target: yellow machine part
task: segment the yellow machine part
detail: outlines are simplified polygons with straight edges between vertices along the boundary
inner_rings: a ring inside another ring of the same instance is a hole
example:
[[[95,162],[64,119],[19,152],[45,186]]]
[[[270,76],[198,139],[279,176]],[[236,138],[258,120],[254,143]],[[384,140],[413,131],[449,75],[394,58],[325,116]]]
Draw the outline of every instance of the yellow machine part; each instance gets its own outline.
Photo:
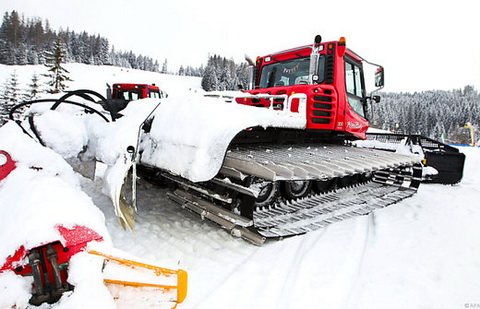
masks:
[[[176,304],[181,303],[185,300],[187,294],[188,284],[188,275],[186,271],[180,269],[176,270],[169,269],[128,259],[104,253],[94,250],[89,250],[88,253],[105,259],[104,266],[109,263],[113,263],[121,267],[126,268],[128,273],[134,273],[139,272],[148,273],[153,280],[130,280],[127,275],[126,279],[120,278],[104,273],[104,281],[111,292],[118,288],[124,287],[136,291],[134,292],[155,294],[156,299],[168,294],[166,301],[174,303],[172,308],[176,308]],[[167,279],[168,283],[163,283],[164,279]],[[120,297],[112,295],[116,299]]]

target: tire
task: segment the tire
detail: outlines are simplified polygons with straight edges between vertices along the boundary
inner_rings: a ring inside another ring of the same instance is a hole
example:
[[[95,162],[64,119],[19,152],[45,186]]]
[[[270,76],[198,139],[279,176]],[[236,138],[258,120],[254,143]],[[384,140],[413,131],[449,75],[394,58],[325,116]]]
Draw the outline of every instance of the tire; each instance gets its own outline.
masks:
[[[286,199],[290,200],[302,198],[306,196],[311,192],[312,186],[312,181],[304,180],[306,181],[287,181],[282,184],[284,196]]]
[[[259,190],[259,194],[256,200],[255,205],[256,208],[264,208],[269,206],[275,203],[280,194],[279,193],[279,186],[278,182],[262,181],[260,181],[254,184]]]

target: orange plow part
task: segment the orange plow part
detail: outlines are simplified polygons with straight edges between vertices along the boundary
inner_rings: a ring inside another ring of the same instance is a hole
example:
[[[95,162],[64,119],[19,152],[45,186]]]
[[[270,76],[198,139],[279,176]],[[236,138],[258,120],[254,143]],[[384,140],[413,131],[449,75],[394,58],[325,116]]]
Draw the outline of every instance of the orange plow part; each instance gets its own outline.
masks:
[[[177,304],[182,303],[186,297],[188,282],[188,275],[186,271],[180,269],[176,270],[169,269],[156,266],[111,255],[94,250],[89,250],[88,253],[104,258],[103,270],[104,278],[104,282],[116,302],[118,308],[124,307],[129,308],[140,296],[143,303],[150,303],[159,308],[176,308]]]

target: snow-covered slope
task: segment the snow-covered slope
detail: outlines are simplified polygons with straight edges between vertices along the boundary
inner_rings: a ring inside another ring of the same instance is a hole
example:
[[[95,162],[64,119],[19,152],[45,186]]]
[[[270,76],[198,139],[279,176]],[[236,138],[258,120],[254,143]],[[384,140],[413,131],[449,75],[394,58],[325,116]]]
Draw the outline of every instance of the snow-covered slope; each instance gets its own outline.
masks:
[[[92,66],[83,64],[72,63],[63,65],[70,72],[69,76],[74,81],[66,82],[67,90],[86,89],[93,90],[105,96],[107,84],[111,85],[114,83],[141,83],[156,84],[163,90],[170,94],[180,92],[191,90],[200,90],[200,85],[201,79],[197,77],[193,77],[177,76],[116,67],[112,66]],[[47,80],[41,74],[47,74],[47,68],[42,65],[14,66],[0,65],[0,83],[3,87],[5,82],[11,78],[12,74],[16,74],[18,80],[20,92],[28,89],[33,75],[36,74],[40,80],[40,85]]]
[[[189,274],[189,292],[186,300],[179,308],[364,308],[480,308],[480,234],[478,230],[480,211],[477,204],[480,199],[480,148],[461,148],[467,155],[464,180],[457,186],[423,184],[414,197],[370,215],[331,225],[325,229],[280,241],[268,242],[262,247],[253,246],[184,210],[165,198],[165,190],[143,182],[139,183],[137,220],[134,233],[124,232],[114,212],[109,197],[102,194],[98,179],[94,182],[81,178],[81,186],[105,216],[106,226],[115,247],[167,267],[185,269]],[[74,64],[68,66],[73,80],[71,89],[87,88],[102,92],[106,82],[143,82],[156,83],[168,92],[199,91],[200,79],[148,73],[111,67],[94,67]],[[31,67],[16,67],[17,74],[29,79]],[[63,308],[82,307],[87,300],[76,299]],[[87,301],[90,309],[95,307],[95,295]],[[9,296],[0,290],[0,304]],[[13,68],[3,66],[0,75]],[[143,308],[140,299],[136,308]]]

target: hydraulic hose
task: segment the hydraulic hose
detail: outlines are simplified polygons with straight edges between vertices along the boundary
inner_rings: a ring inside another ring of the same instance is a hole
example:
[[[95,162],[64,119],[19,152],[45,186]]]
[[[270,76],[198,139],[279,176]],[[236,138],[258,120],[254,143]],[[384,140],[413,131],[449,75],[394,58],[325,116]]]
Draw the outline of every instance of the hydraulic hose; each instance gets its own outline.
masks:
[[[67,93],[58,99],[42,99],[27,101],[18,104],[12,107],[9,112],[9,119],[13,121],[19,125],[23,132],[32,138],[33,138],[28,132],[22,125],[20,121],[15,121],[14,115],[21,107],[34,104],[43,103],[54,103],[50,109],[55,110],[60,104],[64,103],[74,105],[83,108],[88,112],[96,114],[100,116],[105,122],[111,122],[106,116],[96,109],[89,106],[85,104],[73,101],[67,99],[72,96],[78,96],[84,99],[99,104],[89,95],[93,95],[99,98],[101,102],[105,105],[111,117],[111,121],[115,121],[117,118],[115,114],[109,101],[104,98],[103,96],[96,92],[91,90],[76,90]],[[34,118],[32,114],[28,118],[29,125],[31,130],[39,142],[43,145],[45,145],[41,138],[36,129],[34,123]]]

